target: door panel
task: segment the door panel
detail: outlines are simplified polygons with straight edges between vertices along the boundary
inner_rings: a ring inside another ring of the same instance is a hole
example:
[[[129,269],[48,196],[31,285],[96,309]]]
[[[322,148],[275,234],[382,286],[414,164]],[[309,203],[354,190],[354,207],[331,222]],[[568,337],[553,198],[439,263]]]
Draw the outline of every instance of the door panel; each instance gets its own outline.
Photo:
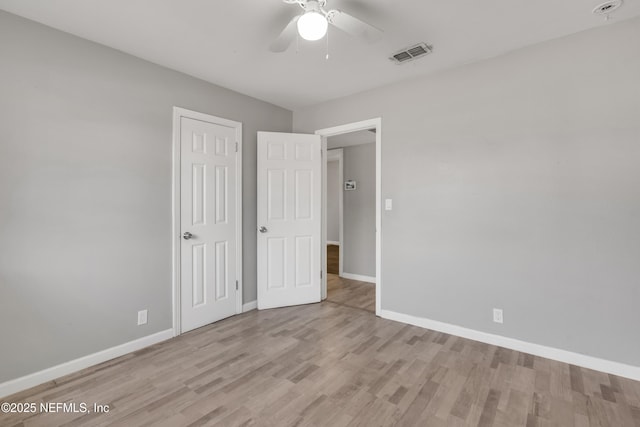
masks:
[[[311,257],[313,252],[312,247],[313,240],[312,236],[295,236],[295,281],[294,283],[296,287],[305,286],[313,286],[312,277],[312,269],[313,263]]]
[[[258,309],[319,302],[321,293],[321,178],[321,146],[320,137],[315,135],[258,132],[258,157],[257,162],[258,196],[257,200],[258,220]]]
[[[185,332],[236,314],[236,241],[236,169],[235,128],[183,117],[180,119],[181,149],[181,236],[186,232],[191,233],[191,239],[181,239],[181,331]]]

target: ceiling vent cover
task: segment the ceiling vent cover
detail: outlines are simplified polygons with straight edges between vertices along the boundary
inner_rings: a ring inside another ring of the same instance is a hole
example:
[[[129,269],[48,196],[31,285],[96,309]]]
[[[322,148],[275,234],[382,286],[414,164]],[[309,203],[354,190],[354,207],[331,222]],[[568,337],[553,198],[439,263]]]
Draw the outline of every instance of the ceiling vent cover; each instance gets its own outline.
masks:
[[[608,1],[597,6],[591,12],[598,15],[607,15],[622,6],[622,0],[611,0],[613,1]]]
[[[433,48],[425,43],[419,43],[419,44],[406,48],[393,54],[389,59],[398,64],[401,64],[419,58],[428,54],[432,52]]]

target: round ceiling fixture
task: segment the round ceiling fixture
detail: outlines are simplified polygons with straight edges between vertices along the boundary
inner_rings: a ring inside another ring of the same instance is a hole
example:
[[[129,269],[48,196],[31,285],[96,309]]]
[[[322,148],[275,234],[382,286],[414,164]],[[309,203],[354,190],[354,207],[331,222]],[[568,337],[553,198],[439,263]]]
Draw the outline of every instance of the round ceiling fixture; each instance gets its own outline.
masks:
[[[601,4],[595,7],[592,11],[593,14],[600,15],[607,15],[622,6],[622,0],[612,0]]]
[[[310,41],[315,41],[320,39],[326,35],[328,24],[326,17],[322,14],[315,11],[308,11],[298,19],[297,26],[300,36],[304,39]]]

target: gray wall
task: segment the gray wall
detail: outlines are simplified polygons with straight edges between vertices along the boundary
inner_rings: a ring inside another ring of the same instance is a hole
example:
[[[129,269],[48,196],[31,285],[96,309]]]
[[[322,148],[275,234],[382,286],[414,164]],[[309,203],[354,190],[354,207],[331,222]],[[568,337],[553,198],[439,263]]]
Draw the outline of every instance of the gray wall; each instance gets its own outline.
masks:
[[[243,122],[244,148],[244,300],[256,299],[256,175],[256,134],[257,130],[291,131],[291,112],[0,11],[0,335],[3,339],[0,354],[0,382],[5,381],[163,330],[171,328],[171,180],[172,106],[178,106]],[[149,308],[149,324],[136,327],[136,311]]]
[[[638,337],[640,285],[640,138],[640,18],[609,25],[438,74],[370,91],[294,112],[294,131],[309,131],[374,117],[382,117],[382,197],[394,199],[394,209],[382,215],[382,308],[638,366],[640,362],[640,341]],[[492,307],[504,308],[505,322],[502,326],[491,321]]]
[[[327,164],[327,240],[335,242],[341,241],[339,233],[340,228],[339,205],[339,201],[341,196],[339,176],[339,161],[328,161]]]
[[[375,265],[375,144],[371,143],[344,148],[344,180],[356,180],[356,190],[344,191],[344,205],[343,209],[344,223],[344,240],[342,248],[343,254],[343,272],[374,277],[376,276]]]

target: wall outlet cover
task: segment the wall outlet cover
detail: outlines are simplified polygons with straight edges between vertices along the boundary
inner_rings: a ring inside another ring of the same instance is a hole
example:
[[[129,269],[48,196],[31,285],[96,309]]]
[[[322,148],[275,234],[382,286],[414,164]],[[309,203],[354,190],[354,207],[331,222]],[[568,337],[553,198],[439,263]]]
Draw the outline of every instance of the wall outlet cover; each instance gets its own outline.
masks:
[[[144,309],[146,310],[142,310],[138,311],[138,325],[142,325],[147,324],[147,322],[148,310]]]
[[[501,309],[494,308],[493,311],[493,320],[494,322],[502,324],[503,322],[503,310]]]

